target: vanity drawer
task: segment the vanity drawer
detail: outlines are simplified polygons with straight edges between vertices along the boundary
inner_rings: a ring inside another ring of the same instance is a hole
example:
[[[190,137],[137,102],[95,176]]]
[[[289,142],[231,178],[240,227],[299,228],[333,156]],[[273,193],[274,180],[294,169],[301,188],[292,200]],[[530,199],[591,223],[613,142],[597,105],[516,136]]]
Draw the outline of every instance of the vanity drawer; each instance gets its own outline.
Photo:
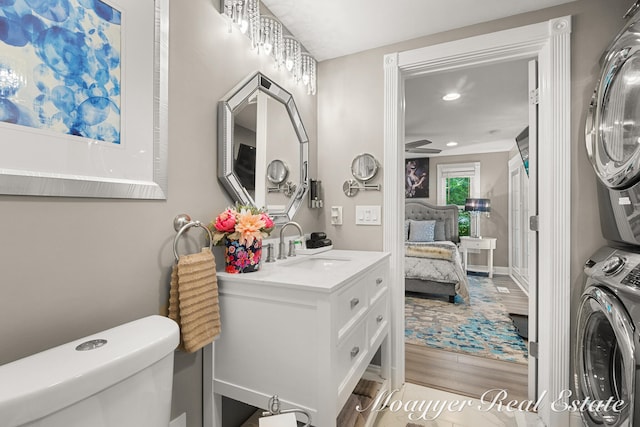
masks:
[[[378,298],[386,292],[388,288],[388,274],[387,276],[388,267],[387,260],[367,273],[365,280],[367,284],[368,292],[370,299],[369,304],[372,305],[376,302]]]
[[[337,347],[336,355],[337,359],[335,372],[337,376],[336,378],[339,385],[338,392],[340,393],[344,387],[357,372],[359,366],[368,355],[368,346],[366,332],[366,322],[360,322],[357,326],[346,338],[343,343]]]
[[[339,293],[335,306],[336,322],[339,341],[346,335],[357,320],[366,312],[368,307],[367,294],[367,282],[363,280],[359,280]]]
[[[384,331],[389,322],[389,301],[388,292],[384,292],[380,297],[370,311],[367,318],[367,333],[369,346],[371,347],[379,337],[382,331]]]

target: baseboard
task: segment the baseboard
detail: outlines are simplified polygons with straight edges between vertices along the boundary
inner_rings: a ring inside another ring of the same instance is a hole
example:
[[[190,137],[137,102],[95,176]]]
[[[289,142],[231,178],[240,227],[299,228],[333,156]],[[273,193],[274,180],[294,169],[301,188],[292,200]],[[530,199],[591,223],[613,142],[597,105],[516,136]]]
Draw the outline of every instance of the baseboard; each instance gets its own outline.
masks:
[[[169,426],[170,427],[185,427],[187,426],[187,422],[186,413],[183,413],[174,419],[170,421]]]
[[[529,296],[529,292],[528,287],[524,288],[526,287],[521,283],[521,281],[516,278],[513,274],[509,274],[510,277],[523,292],[528,298]]]

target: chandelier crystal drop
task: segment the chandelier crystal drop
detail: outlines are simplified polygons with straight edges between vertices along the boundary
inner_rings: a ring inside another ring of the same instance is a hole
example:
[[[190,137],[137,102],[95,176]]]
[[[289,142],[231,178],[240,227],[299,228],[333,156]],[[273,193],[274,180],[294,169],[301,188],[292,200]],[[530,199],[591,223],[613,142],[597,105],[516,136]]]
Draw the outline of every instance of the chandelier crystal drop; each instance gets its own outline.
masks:
[[[302,82],[307,88],[307,93],[311,95],[316,95],[316,84],[317,80],[316,71],[316,61],[310,54],[306,53],[302,53],[302,74],[301,78]]]
[[[302,68],[301,43],[291,36],[284,36],[284,48],[283,57],[285,68],[289,71],[296,82],[301,79],[301,66]]]
[[[272,56],[278,69],[282,65],[283,59],[283,28],[281,23],[274,18],[269,16],[260,16],[260,36],[258,44],[258,49],[263,53],[269,56]]]
[[[255,47],[259,34],[259,0],[223,0],[223,14],[230,19],[229,32],[231,32],[234,25],[244,34],[248,36],[252,42],[252,47]]]

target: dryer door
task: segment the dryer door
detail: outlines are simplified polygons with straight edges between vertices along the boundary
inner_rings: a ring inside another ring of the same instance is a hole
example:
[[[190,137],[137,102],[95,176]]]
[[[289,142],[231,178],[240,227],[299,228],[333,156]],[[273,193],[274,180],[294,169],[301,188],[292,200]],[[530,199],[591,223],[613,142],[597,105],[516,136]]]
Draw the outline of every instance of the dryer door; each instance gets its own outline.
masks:
[[[609,188],[624,189],[640,180],[640,58],[638,38],[640,34],[639,18],[637,15],[616,40],[604,58],[602,72],[591,103],[586,125],[586,141],[589,157],[600,180]]]
[[[589,287],[583,295],[578,317],[576,354],[574,360],[575,384],[577,396],[580,402],[605,402],[612,398],[609,405],[593,405],[580,412],[587,426],[632,426],[633,402],[635,379],[635,361],[632,324],[626,311],[620,302],[611,292],[599,287]]]

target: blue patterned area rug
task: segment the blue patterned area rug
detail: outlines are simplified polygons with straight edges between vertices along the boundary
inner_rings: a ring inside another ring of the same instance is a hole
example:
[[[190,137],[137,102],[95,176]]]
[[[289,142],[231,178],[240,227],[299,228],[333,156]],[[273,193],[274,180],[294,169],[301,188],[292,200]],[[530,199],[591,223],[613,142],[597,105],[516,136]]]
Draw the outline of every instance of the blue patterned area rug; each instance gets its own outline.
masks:
[[[492,280],[486,277],[468,276],[469,281],[470,303],[466,304],[460,297],[456,296],[454,305],[444,300],[420,298],[413,294],[405,296],[405,342],[440,349],[511,362],[526,364],[528,355],[526,343],[519,335],[505,308],[500,301],[499,294]]]

